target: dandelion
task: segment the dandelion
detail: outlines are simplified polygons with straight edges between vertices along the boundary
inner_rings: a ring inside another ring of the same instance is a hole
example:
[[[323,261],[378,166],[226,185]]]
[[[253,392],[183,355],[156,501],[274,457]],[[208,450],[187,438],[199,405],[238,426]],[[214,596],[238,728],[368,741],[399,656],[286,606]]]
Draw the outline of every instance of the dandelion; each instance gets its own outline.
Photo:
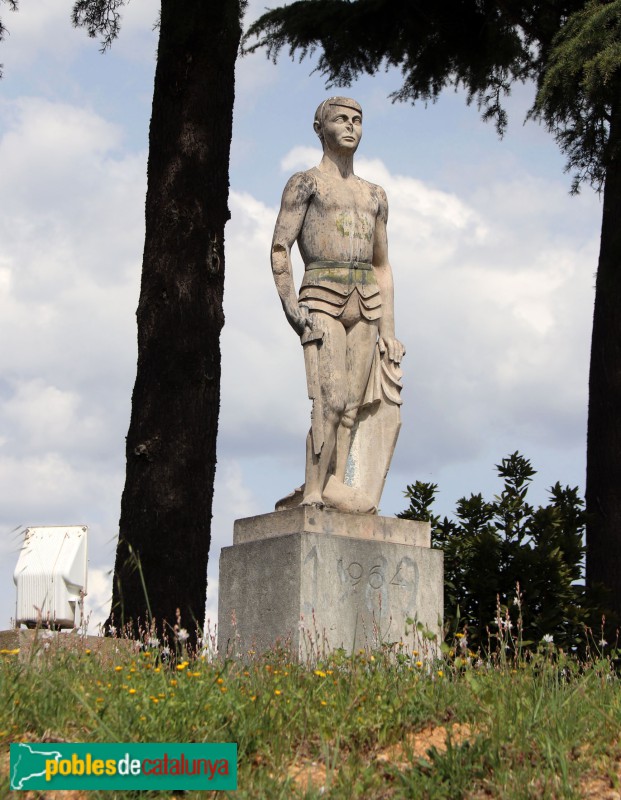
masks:
[[[189,663],[190,662],[184,661],[182,662],[176,666],[177,671],[181,671],[185,670]]]
[[[325,678],[327,673],[321,670],[316,669],[315,671],[314,669],[314,674],[318,676],[318,677]]]

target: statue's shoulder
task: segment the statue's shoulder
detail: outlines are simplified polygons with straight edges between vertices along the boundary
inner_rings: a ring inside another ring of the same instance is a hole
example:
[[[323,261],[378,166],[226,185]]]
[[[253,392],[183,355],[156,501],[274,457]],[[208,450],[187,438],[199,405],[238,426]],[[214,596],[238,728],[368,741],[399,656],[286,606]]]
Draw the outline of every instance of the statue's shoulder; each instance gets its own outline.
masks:
[[[384,205],[387,204],[387,196],[385,190],[380,186],[371,182],[361,179],[366,185],[369,191],[373,197],[377,200],[380,205]]]
[[[303,196],[308,197],[315,193],[317,187],[316,168],[295,173],[289,179],[285,188],[285,193],[295,192],[299,196]]]

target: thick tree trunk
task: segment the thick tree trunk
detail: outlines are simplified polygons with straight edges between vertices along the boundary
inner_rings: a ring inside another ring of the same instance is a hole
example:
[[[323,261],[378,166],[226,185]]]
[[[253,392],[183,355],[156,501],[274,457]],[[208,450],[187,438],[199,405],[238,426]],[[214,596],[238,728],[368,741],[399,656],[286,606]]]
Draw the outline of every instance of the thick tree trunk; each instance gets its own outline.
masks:
[[[621,620],[621,155],[614,149],[621,150],[621,104],[613,116],[610,131],[610,149],[613,154],[607,166],[603,203],[603,215],[600,250],[596,287],[590,368],[586,496],[588,517],[586,566],[587,584],[592,589],[601,583],[609,592],[611,610]]]
[[[179,608],[182,626],[191,634],[204,618],[220,392],[220,332],[223,324],[224,228],[228,218],[228,174],[234,94],[234,68],[241,32],[242,0],[163,0],[149,144],[146,233],[140,298],[138,308],[138,365],[126,451],[127,467],[114,575],[112,611],[108,626],[133,625],[132,632],[154,619],[160,633],[174,625]]]

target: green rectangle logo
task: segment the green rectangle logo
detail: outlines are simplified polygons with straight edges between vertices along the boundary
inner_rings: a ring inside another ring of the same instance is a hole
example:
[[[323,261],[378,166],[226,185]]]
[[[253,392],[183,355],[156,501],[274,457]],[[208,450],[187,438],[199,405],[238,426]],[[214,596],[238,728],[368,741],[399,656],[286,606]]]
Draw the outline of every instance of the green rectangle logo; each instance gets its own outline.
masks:
[[[176,743],[101,743],[91,744],[21,743],[10,745],[10,789],[15,790],[192,790],[237,790],[237,743],[184,744]]]

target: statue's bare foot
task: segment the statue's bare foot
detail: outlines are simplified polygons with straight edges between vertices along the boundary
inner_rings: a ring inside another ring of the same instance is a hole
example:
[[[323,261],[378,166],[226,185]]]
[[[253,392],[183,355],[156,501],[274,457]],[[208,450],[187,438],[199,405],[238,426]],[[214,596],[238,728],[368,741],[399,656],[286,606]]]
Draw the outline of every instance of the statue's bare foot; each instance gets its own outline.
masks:
[[[300,504],[300,505],[305,506],[312,506],[318,508],[325,508],[326,504],[320,492],[318,491],[314,491],[307,494],[305,494]]]

